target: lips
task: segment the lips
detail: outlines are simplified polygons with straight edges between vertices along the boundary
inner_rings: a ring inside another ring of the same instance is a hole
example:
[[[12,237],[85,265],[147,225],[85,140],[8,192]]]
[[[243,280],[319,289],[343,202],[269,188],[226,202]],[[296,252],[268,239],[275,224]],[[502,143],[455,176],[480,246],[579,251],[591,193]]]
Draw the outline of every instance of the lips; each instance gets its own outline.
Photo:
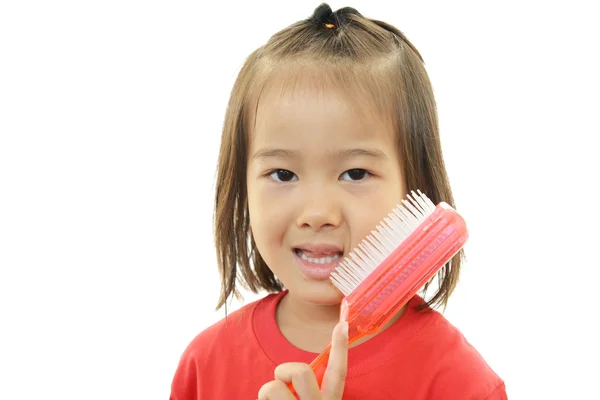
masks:
[[[306,255],[310,257],[325,257],[343,253],[343,250],[340,246],[324,244],[304,244],[296,247],[295,246],[295,250],[299,250]]]
[[[318,245],[312,244],[306,244],[293,248],[299,268],[307,278],[314,280],[327,280],[330,274],[337,266],[342,258],[343,252],[340,246],[322,244]]]

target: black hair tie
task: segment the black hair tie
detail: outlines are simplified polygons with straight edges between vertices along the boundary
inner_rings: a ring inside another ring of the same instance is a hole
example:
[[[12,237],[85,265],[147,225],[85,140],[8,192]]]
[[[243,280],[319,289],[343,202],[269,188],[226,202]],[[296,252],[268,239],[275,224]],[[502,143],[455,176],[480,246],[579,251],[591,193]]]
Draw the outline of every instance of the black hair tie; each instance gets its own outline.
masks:
[[[355,9],[350,7],[345,7],[334,12],[332,10],[330,6],[326,3],[323,3],[315,9],[310,21],[314,24],[319,26],[323,25],[329,29],[333,29],[343,24],[348,22],[348,17],[351,15],[363,16]]]

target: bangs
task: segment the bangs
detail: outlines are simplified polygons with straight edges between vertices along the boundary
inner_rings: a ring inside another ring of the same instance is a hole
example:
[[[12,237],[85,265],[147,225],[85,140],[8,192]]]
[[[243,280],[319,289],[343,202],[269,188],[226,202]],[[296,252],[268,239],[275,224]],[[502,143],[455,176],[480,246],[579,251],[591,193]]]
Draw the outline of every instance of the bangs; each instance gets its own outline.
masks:
[[[389,126],[397,128],[402,96],[402,84],[398,79],[399,74],[395,73],[392,61],[388,60],[376,62],[366,66],[346,61],[331,62],[318,64],[314,60],[305,62],[299,61],[281,63],[269,69],[265,68],[257,75],[249,92],[249,97],[246,110],[247,132],[252,132],[255,124],[257,111],[260,102],[266,95],[275,96],[275,99],[299,97],[306,93],[317,94],[321,96],[335,94],[348,103],[357,114],[366,119],[376,120]]]

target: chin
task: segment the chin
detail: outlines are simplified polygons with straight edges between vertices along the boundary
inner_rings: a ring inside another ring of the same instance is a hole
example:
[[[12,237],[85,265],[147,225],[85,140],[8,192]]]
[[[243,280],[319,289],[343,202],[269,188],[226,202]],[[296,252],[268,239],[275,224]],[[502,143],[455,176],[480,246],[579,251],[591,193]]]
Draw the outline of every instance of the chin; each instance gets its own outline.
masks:
[[[297,285],[292,289],[290,291],[294,296],[301,300],[312,304],[321,305],[339,305],[343,298],[343,294],[340,292],[328,281],[304,281]]]

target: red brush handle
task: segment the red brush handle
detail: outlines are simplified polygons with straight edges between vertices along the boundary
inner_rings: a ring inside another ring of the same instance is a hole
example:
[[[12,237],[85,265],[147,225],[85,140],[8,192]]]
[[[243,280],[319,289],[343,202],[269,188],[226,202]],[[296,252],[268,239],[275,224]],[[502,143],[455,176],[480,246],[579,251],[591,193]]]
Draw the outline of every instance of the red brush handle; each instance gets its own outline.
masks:
[[[332,345],[330,342],[325,350],[311,362],[310,366],[314,373],[318,384],[318,387],[321,388],[325,372],[327,367]],[[356,329],[357,324],[355,320],[349,321],[348,334],[349,338],[348,345],[363,337],[367,334]],[[349,313],[349,306],[347,298],[344,298],[341,303],[340,314],[340,321],[348,321]],[[291,382],[288,385],[289,390],[298,398],[298,396]]]

